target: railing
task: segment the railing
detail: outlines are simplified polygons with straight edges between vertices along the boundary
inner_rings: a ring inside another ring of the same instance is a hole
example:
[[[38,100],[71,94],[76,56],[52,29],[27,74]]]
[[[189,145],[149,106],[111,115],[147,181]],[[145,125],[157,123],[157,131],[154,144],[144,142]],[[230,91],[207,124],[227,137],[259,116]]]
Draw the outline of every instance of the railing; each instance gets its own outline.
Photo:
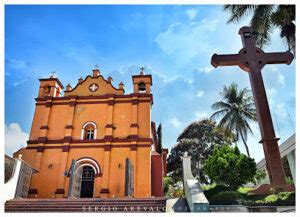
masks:
[[[6,155],[5,156],[5,183],[6,183],[10,180],[14,173],[16,166],[16,161],[15,159],[10,157]]]
[[[5,155],[5,187],[4,198],[7,200],[15,198],[25,198],[27,197],[30,186],[31,179],[32,173],[38,172],[21,159],[21,155],[17,158],[15,159]]]
[[[15,195],[15,198],[25,198],[27,197],[30,186],[31,178],[33,172],[34,172],[33,168],[32,168],[27,164],[23,161],[21,167],[20,173]]]

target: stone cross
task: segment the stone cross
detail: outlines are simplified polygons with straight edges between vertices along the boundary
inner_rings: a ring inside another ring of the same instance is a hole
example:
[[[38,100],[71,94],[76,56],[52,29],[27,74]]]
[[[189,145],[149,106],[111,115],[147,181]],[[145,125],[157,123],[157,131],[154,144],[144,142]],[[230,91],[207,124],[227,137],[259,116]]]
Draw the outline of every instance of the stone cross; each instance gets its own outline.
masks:
[[[265,89],[261,72],[262,68],[267,64],[290,64],[294,58],[292,53],[288,52],[278,52],[266,53],[261,49],[255,46],[255,41],[254,37],[255,33],[251,27],[242,27],[239,31],[243,43],[243,47],[238,54],[234,54],[220,55],[214,54],[211,59],[211,63],[214,67],[223,66],[232,66],[237,65],[243,70],[249,73],[250,80],[256,108],[258,121],[262,138],[260,142],[263,146],[267,168],[271,184],[273,188],[279,188],[284,189],[286,186],[285,177],[278,145],[277,141],[279,140],[275,134]]]

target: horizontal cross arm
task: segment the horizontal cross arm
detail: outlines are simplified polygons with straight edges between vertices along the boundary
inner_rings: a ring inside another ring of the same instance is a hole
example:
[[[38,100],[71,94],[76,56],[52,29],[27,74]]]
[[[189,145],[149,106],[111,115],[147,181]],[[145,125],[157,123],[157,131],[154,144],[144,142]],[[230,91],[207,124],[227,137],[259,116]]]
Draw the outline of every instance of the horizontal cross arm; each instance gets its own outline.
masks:
[[[267,64],[288,64],[288,65],[292,62],[294,57],[292,53],[290,52],[274,52],[270,53],[264,53],[263,55],[263,59],[266,63]]]
[[[211,59],[211,63],[215,68],[219,66],[230,66],[239,65],[241,62],[241,56],[238,54],[232,54],[222,55],[214,54]]]

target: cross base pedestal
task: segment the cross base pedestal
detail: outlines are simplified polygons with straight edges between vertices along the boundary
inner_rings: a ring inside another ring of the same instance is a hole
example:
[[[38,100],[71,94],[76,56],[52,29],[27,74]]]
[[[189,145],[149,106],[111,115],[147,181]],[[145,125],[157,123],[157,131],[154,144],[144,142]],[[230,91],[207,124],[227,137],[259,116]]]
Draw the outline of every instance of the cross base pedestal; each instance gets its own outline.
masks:
[[[295,191],[295,187],[294,185],[290,185],[276,186],[278,187],[273,186],[270,184],[263,184],[261,185],[255,189],[251,191],[248,192],[259,195],[265,195],[274,193],[274,191],[277,192],[291,192]]]

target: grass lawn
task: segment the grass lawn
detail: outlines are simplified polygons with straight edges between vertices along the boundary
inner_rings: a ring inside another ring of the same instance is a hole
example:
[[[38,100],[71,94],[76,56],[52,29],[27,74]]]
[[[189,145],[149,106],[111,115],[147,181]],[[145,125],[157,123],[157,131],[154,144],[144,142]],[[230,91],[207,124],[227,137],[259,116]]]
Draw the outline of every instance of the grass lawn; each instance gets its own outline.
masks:
[[[240,187],[237,191],[242,194],[248,194],[249,191],[254,190],[254,188],[246,187]]]

